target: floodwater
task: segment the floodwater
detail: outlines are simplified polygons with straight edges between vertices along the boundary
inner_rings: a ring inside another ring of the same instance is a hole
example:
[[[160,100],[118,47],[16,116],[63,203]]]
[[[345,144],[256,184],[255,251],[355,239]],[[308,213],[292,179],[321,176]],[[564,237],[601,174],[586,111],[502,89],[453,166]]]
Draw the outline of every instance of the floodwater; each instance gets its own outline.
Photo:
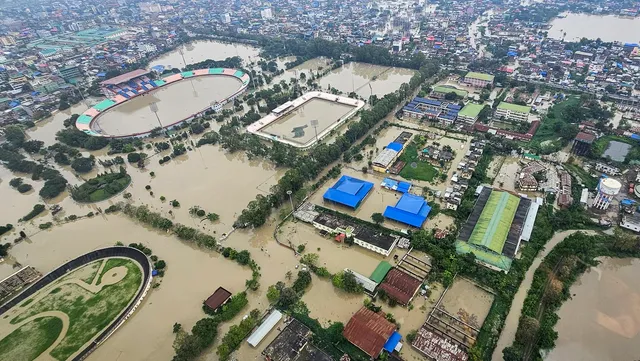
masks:
[[[109,135],[126,135],[147,132],[159,126],[158,120],[150,108],[151,103],[156,103],[158,107],[158,115],[163,126],[175,123],[198,113],[208,107],[213,103],[227,98],[237,91],[242,86],[242,82],[238,79],[228,76],[209,75],[200,77],[194,77],[168,84],[158,89],[136,97],[112,108],[98,116],[92,127],[96,128]]]
[[[174,237],[163,235],[137,224],[119,215],[111,215],[78,221],[32,236],[29,242],[24,242],[11,248],[11,254],[24,265],[30,265],[44,273],[49,272],[59,265],[82,254],[95,249],[113,245],[117,240],[127,244],[134,242],[142,242],[152,249],[154,253],[167,262],[167,272],[161,280],[161,286],[151,291],[138,311],[111,337],[91,355],[91,360],[170,360],[173,354],[172,345],[173,340],[172,325],[176,322],[183,324],[187,330],[199,319],[205,316],[201,309],[202,302],[218,287],[222,286],[234,293],[244,291],[244,280],[250,278],[251,274],[248,268],[243,268],[215,253],[190,247]]]
[[[570,360],[596,361],[605,360],[628,361],[637,360],[640,350],[640,284],[637,280],[637,275],[640,270],[640,259],[622,259],[602,258],[602,263],[586,272],[570,289],[572,298],[563,304],[558,313],[560,319],[555,328],[559,335],[556,346],[545,359],[549,361]]]
[[[451,314],[454,315],[465,322],[480,328],[489,312],[494,299],[493,295],[477,286],[467,279],[461,278],[457,278],[451,287],[447,291],[440,307],[444,309]]]
[[[389,67],[355,62],[351,62],[331,72],[319,80],[319,85],[324,89],[331,87],[335,88],[345,93],[355,92],[361,97],[367,100],[371,94],[381,97],[399,89],[402,83],[408,83],[415,71],[410,69]]]
[[[546,245],[544,249],[540,251],[529,268],[514,298],[496,346],[491,359],[497,361],[503,360],[503,349],[512,345],[514,341],[524,301],[533,281],[533,277],[535,272],[540,266],[543,260],[555,246],[569,236],[579,231],[576,230],[568,230],[570,231],[556,232]],[[585,233],[591,235],[595,233],[594,231],[582,231]]]
[[[559,39],[563,38],[567,41],[576,41],[582,38],[595,39],[599,38],[604,41],[609,42],[618,41],[623,42],[638,43],[640,36],[640,18],[631,18],[608,15],[603,16],[595,15],[568,13],[565,18],[557,18],[551,21],[551,27],[548,33],[548,37]]]
[[[71,117],[72,114],[81,114],[89,108],[84,102],[81,102],[63,111],[58,111],[50,117],[42,120],[36,123],[36,126],[30,129],[26,130],[26,133],[30,139],[35,139],[43,141],[46,147],[52,145],[56,142],[55,136],[58,131],[64,128],[63,121]]]
[[[223,60],[229,57],[239,56],[245,60],[257,60],[260,52],[259,48],[247,45],[235,43],[224,43],[216,41],[195,41],[182,47],[184,58],[187,64],[192,64],[210,59],[215,60]],[[149,67],[158,65],[162,65],[168,68],[182,68],[185,66],[181,55],[178,48],[157,58],[150,62]]]
[[[339,103],[317,98],[311,98],[299,107],[293,110],[283,117],[261,129],[264,133],[276,135],[281,138],[289,140],[303,145],[311,142],[316,137],[316,133],[320,134],[355,108],[351,105]],[[311,120],[317,120],[318,122],[316,129],[311,125]]]

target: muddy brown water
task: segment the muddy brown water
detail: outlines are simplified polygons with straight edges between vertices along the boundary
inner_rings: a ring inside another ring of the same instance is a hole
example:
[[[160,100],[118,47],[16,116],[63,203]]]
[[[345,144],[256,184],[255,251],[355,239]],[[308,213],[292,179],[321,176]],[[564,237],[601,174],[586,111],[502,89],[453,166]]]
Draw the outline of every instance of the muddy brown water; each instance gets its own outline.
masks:
[[[558,313],[560,319],[554,329],[559,333],[555,348],[544,359],[548,361],[573,360],[596,361],[606,360],[627,361],[637,360],[640,353],[640,284],[637,280],[637,276],[640,271],[640,260],[625,258],[621,259],[603,258],[602,263],[583,274],[570,290],[572,298],[563,304]]]
[[[175,238],[152,231],[119,215],[112,215],[107,217],[99,217],[75,222],[32,236],[30,243],[24,242],[15,246],[11,251],[13,256],[22,263],[32,265],[44,273],[52,270],[63,263],[82,254],[98,248],[110,246],[119,241],[124,243],[143,242],[161,258],[166,260],[168,268],[159,288],[152,290],[141,307],[120,329],[91,355],[91,360],[170,360],[173,354],[171,346],[173,341],[172,325],[176,322],[182,323],[187,330],[199,319],[205,316],[201,309],[202,302],[218,287],[222,286],[234,293],[244,290],[244,281],[251,276],[249,270],[225,259],[216,253],[194,248],[179,241]]]
[[[84,102],[81,102],[63,111],[58,111],[50,117],[37,122],[35,127],[26,130],[25,132],[29,138],[43,141],[46,147],[52,145],[56,142],[55,136],[58,131],[64,128],[63,121],[71,117],[72,114],[81,114],[89,108]],[[97,101],[93,99],[87,101],[90,105]]]
[[[208,59],[217,60],[223,60],[229,57],[238,56],[246,60],[257,60],[260,50],[259,48],[242,44],[232,43],[225,43],[214,41],[197,41],[189,43],[182,47],[184,58],[187,64],[191,64],[203,61]],[[182,57],[178,48],[153,60],[149,65],[149,67],[160,65],[171,68],[183,68],[184,66]]]
[[[329,86],[346,93],[354,91],[360,96],[367,100],[372,93],[380,97],[385,95],[398,89],[402,83],[408,83],[415,71],[410,69],[389,67],[363,63],[351,62],[333,71],[329,74],[320,79],[319,83],[322,88],[326,90]]]
[[[280,119],[262,128],[261,131],[268,134],[272,134],[285,139],[301,144],[307,144],[316,138],[316,133],[320,134],[332,125],[336,123],[343,117],[354,109],[353,106],[317,98],[312,98]],[[310,124],[312,120],[318,120],[318,125],[314,127]]]
[[[548,33],[550,38],[560,39],[564,38],[568,41],[576,41],[582,38],[586,38],[595,40],[599,38],[606,42],[612,42],[617,41],[634,43],[638,41],[637,34],[640,33],[640,18],[627,18],[614,15],[594,15],[569,13],[563,18],[557,18],[551,21],[551,27]]]
[[[129,100],[110,109],[98,116],[92,126],[107,135],[125,135],[146,132],[161,125],[165,126],[172,124],[196,114],[210,106],[212,102],[218,102],[229,97],[240,89],[242,82],[234,77],[219,75],[207,75],[209,76],[193,77],[169,84],[158,89]],[[150,108],[151,103],[156,103],[158,107],[158,116],[160,123]]]

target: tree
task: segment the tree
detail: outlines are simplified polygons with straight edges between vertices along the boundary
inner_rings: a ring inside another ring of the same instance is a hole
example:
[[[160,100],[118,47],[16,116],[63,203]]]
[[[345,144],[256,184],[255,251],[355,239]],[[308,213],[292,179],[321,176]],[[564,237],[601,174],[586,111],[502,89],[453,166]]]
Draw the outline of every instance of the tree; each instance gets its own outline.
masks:
[[[521,320],[518,328],[516,334],[516,340],[523,344],[528,344],[535,341],[540,325],[539,321],[536,318],[528,316],[524,316]]]
[[[251,261],[251,257],[249,252],[247,250],[243,250],[243,251],[238,252],[235,258],[236,262],[242,265],[247,265]]]
[[[139,162],[142,158],[140,154],[141,153],[136,153],[135,152],[127,154],[127,159],[129,163],[135,163]]]
[[[280,293],[282,292],[273,285],[272,285],[268,287],[267,293],[267,297],[269,301],[269,302],[273,303],[277,301],[280,297]]]
[[[182,329],[182,325],[179,323],[174,323],[172,330],[173,330],[173,333],[177,333],[181,331]]]
[[[24,150],[31,154],[34,154],[39,152],[44,144],[44,142],[39,140],[30,140],[23,143],[22,146]]]
[[[312,278],[311,277],[310,272],[306,271],[298,271],[298,276],[294,283],[292,287],[294,291],[298,293],[302,293],[311,283]]]
[[[355,275],[351,272],[344,272],[343,281],[343,289],[348,292],[351,293],[362,293],[364,289],[356,279]]]
[[[199,134],[203,133],[205,129],[203,125],[197,122],[193,122],[190,127],[192,133],[195,134]]]
[[[24,142],[26,137],[21,127],[16,125],[11,125],[9,126],[8,126],[4,129],[5,135],[6,140],[15,145],[20,146],[21,146],[23,142]]]
[[[71,166],[76,172],[81,173],[85,173],[90,172],[93,168],[95,160],[94,160],[93,156],[89,156],[91,157],[82,157],[76,158],[72,161]]]
[[[554,277],[549,283],[545,291],[544,297],[546,302],[551,303],[555,302],[560,299],[563,289],[564,285],[561,281]]]
[[[296,292],[292,288],[286,287],[288,288],[285,288],[281,291],[280,296],[277,303],[279,307],[283,308],[284,309],[289,309],[289,307],[296,303],[298,299],[298,296]]]
[[[457,95],[454,91],[448,92],[450,93],[445,94],[444,99],[450,101],[455,101],[457,99]]]
[[[301,258],[300,262],[309,266],[312,267],[316,266],[317,262],[318,262],[319,258],[318,254],[314,253],[307,253]]]
[[[21,178],[14,178],[10,180],[9,183],[10,186],[16,188],[22,184],[23,184],[23,179]]]
[[[384,222],[384,216],[380,213],[373,213],[371,216],[372,220],[378,225],[379,225]]]

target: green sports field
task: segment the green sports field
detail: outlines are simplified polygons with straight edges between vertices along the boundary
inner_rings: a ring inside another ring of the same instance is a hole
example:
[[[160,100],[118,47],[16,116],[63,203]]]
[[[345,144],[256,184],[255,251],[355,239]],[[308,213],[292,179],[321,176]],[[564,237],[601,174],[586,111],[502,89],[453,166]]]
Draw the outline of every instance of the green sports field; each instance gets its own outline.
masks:
[[[519,204],[519,198],[506,192],[493,191],[490,196],[486,204],[470,237],[468,242],[477,246],[481,246],[498,254],[501,254],[504,245],[517,209]]]

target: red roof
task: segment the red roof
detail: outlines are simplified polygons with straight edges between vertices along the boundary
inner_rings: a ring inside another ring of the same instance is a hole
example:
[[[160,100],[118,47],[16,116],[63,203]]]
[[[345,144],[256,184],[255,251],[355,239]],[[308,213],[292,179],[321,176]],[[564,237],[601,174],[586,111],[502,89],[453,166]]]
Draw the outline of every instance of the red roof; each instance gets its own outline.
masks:
[[[213,310],[215,310],[222,305],[231,297],[231,293],[223,287],[219,287],[205,302],[206,305]]]
[[[375,358],[379,355],[387,341],[396,329],[395,325],[385,319],[385,317],[366,308],[362,307],[359,311],[354,314],[347,324],[343,332],[343,336],[349,341],[370,356]]]
[[[575,138],[576,140],[588,143],[592,143],[596,138],[595,135],[588,133],[583,132],[579,132]]]
[[[127,81],[132,79],[149,73],[149,71],[142,69],[138,69],[115,77],[101,82],[101,85],[116,85]]]
[[[410,275],[396,268],[392,268],[387,274],[383,282],[379,287],[384,290],[388,296],[393,298],[399,303],[403,305],[407,305],[413,297],[419,288],[422,282]]]

